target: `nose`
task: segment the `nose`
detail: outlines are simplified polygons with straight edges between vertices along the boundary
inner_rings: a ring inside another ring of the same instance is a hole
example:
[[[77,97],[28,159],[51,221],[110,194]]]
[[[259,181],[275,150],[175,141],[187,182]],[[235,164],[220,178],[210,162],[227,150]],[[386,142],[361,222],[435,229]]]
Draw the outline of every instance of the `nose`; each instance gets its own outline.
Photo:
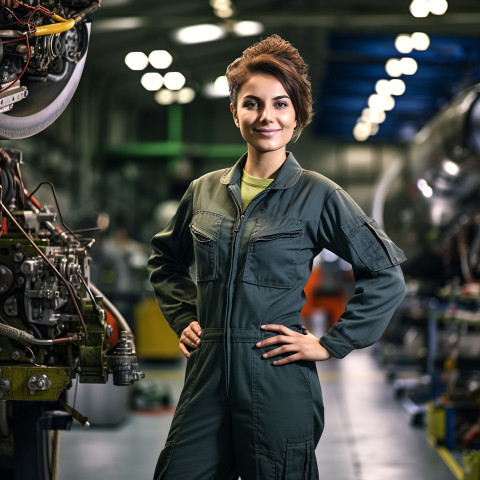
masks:
[[[265,105],[261,112],[260,119],[261,123],[267,124],[272,122],[273,118],[273,113],[271,108],[269,105]]]

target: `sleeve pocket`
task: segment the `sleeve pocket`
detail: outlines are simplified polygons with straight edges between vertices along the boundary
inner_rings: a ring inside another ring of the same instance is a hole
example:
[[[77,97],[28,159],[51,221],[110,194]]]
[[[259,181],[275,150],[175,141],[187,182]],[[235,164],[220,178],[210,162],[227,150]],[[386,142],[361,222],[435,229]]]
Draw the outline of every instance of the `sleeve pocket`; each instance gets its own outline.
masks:
[[[361,215],[353,218],[343,225],[342,229],[347,237],[350,244],[360,259],[371,272],[374,272],[397,265],[405,261],[406,258],[402,250],[395,245],[388,237],[375,220],[365,215]]]

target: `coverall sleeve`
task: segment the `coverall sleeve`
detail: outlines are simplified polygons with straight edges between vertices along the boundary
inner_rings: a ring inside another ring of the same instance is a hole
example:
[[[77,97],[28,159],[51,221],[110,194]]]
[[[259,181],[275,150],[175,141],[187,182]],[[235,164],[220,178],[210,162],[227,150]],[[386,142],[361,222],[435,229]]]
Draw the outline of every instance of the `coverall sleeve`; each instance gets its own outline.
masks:
[[[402,271],[399,264],[407,259],[402,251],[391,241],[375,221],[366,215],[344,190],[339,189],[331,193],[323,209],[319,227],[319,238],[320,246],[331,251],[352,265],[355,281],[355,291],[338,322],[327,331],[319,342],[336,357],[341,359],[352,350],[366,347],[376,342],[381,336],[388,324],[395,310],[405,296],[405,284]]]
[[[189,268],[193,262],[193,245],[189,225],[192,217],[194,181],[192,182],[181,201],[176,213],[164,230],[155,235],[152,240],[153,252],[148,262],[148,269],[157,302],[168,323],[179,338],[184,329],[193,321],[197,321],[197,311],[196,306],[197,288],[189,273]]]

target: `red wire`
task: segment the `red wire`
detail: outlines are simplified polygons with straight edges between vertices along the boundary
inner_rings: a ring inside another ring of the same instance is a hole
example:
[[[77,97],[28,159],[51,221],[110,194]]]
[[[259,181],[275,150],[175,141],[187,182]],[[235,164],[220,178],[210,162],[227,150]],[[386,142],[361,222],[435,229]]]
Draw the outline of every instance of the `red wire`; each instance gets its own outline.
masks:
[[[9,89],[22,77],[26,70],[29,64],[30,58],[30,47],[28,39],[28,35],[24,36],[27,46],[27,60],[25,65],[22,71],[18,76],[17,78],[12,81],[9,85],[1,90],[0,91],[1,94]]]
[[[2,41],[2,44],[13,43],[18,42],[24,39],[24,37],[18,37],[20,38],[15,38],[10,40]]]

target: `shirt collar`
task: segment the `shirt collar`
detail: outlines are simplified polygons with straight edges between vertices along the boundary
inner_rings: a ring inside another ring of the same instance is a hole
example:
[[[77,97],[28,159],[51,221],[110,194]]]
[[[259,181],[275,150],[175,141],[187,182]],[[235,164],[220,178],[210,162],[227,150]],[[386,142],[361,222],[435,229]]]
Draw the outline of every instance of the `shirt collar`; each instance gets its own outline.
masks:
[[[299,179],[303,170],[296,160],[291,152],[287,152],[287,157],[285,161],[282,165],[274,181],[269,188],[275,190],[287,189],[294,185]],[[228,169],[221,178],[221,183],[227,185],[237,184],[241,181],[242,173],[247,158],[247,154],[244,154],[237,162],[234,166]]]

